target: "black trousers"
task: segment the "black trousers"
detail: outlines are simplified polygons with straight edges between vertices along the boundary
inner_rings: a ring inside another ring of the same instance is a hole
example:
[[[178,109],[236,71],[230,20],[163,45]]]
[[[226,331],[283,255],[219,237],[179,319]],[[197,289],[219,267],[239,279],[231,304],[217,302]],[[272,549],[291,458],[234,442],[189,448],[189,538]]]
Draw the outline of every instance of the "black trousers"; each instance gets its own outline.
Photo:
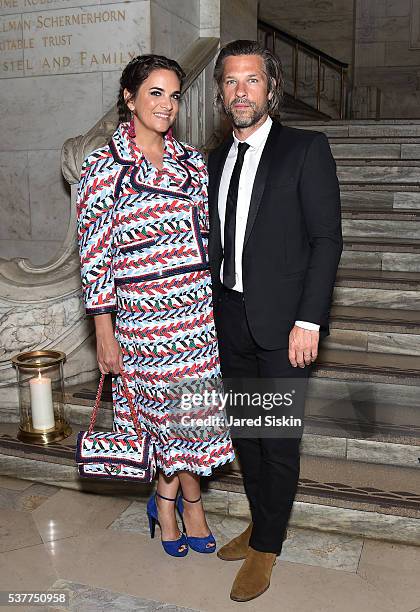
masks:
[[[284,437],[284,431],[278,430],[278,437],[235,437],[233,441],[241,466],[245,490],[249,501],[253,524],[250,545],[255,550],[280,554],[284,535],[296,493],[300,467],[300,450],[301,432],[293,437]],[[242,294],[228,289],[223,289],[214,310],[219,346],[222,374],[233,385],[241,381],[242,390],[249,379],[300,379],[299,386],[303,399],[311,366],[292,368],[288,358],[288,347],[275,350],[266,350],[256,344],[251,334],[247,320]],[[303,405],[301,417],[303,421]],[[277,436],[276,428],[273,436]]]

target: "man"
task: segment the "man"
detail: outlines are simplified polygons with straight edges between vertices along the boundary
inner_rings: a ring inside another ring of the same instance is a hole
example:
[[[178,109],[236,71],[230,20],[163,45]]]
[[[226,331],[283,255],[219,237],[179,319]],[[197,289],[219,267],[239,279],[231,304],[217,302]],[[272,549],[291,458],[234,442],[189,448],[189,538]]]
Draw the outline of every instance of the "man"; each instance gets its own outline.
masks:
[[[325,134],[286,127],[269,117],[278,111],[283,85],[281,65],[277,58],[254,41],[238,40],[223,47],[217,60],[214,73],[220,103],[233,124],[233,134],[209,156],[209,207],[210,221],[209,256],[214,292],[214,305],[223,377],[234,381],[254,379],[290,379],[306,383],[312,362],[317,358],[319,338],[328,334],[328,319],[335,277],[342,249],[340,198],[335,164]],[[299,470],[299,449],[301,433],[289,438],[279,431],[274,437],[238,437],[235,442],[242,470],[245,490],[250,504],[252,521],[246,531],[223,547],[217,554],[224,560],[244,560],[232,587],[231,598],[237,601],[247,601],[260,595],[269,587],[272,568],[281,549],[298,482]]]

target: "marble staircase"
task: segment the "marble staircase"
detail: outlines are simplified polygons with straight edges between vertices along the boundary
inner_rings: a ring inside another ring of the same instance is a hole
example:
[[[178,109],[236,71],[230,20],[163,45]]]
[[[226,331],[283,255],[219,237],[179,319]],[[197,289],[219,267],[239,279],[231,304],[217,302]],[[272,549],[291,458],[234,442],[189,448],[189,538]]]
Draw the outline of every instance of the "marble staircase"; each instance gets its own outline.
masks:
[[[329,120],[330,117],[321,111],[317,111],[314,107],[307,104],[302,100],[296,99],[291,95],[284,93],[283,101],[278,119],[281,121],[298,121],[303,120],[310,121],[308,120],[316,121]]]
[[[362,462],[359,483],[371,472],[372,488],[381,488],[380,480],[371,471],[372,464],[388,466],[390,478],[397,464],[401,469],[400,488],[409,492],[413,477],[420,483],[420,220],[420,122],[399,120],[385,121],[360,121],[299,122],[287,123],[299,128],[322,131],[327,135],[336,161],[341,192],[344,247],[336,284],[331,312],[331,334],[323,343],[310,386],[307,407],[307,431],[315,435],[345,439],[347,445],[346,458]],[[338,474],[343,472],[336,464]]]
[[[420,157],[420,121],[367,121],[293,122],[294,127],[322,131],[327,135],[336,161],[341,190],[344,248],[337,279],[331,313],[331,334],[323,343],[311,383],[307,408],[309,429],[321,436],[334,434],[347,439],[357,438],[370,447],[373,454],[366,456],[357,442],[352,450],[367,464],[378,461],[407,467],[407,482],[414,473],[419,481],[420,433]],[[396,447],[389,450],[388,460],[375,454],[383,440]],[[397,457],[396,446],[405,452],[405,458]]]
[[[291,521],[293,525],[411,543],[420,545],[420,310],[420,160],[420,122],[314,122],[293,122],[296,127],[321,130],[328,135],[336,159],[341,188],[343,215],[344,250],[336,285],[331,313],[331,334],[323,344],[309,387],[302,450],[302,468],[298,492]],[[43,448],[23,444],[16,440],[16,414],[6,423],[0,423],[0,455],[1,473],[83,490],[96,488],[78,478],[73,457],[76,432],[88,425],[96,389],[94,381],[67,388],[67,416],[73,427],[73,435],[60,443]],[[219,472],[208,484],[204,499],[212,511],[239,517],[248,516],[248,508],[239,472],[236,467]],[[112,407],[109,394],[104,396],[97,422],[97,428],[112,428]]]

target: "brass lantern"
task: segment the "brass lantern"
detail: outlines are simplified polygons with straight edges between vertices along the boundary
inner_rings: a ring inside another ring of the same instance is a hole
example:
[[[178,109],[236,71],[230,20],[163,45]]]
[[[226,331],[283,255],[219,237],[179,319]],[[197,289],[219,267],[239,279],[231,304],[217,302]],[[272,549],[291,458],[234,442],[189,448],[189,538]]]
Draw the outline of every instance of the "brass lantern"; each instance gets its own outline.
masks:
[[[11,359],[17,373],[18,388],[19,396],[20,422],[17,436],[21,441],[42,444],[46,444],[64,439],[72,433],[71,427],[66,421],[64,415],[64,386],[63,365],[67,356],[63,352],[51,350],[41,350],[21,353]]]

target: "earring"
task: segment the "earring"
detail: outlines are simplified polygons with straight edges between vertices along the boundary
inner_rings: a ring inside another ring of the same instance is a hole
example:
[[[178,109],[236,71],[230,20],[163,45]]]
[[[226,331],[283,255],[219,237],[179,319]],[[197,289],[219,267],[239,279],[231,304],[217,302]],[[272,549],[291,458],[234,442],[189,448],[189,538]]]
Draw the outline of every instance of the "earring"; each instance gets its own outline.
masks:
[[[134,115],[135,114],[131,113],[131,119],[129,123],[128,130],[128,134],[131,139],[135,139],[136,134],[135,129],[134,119]]]

